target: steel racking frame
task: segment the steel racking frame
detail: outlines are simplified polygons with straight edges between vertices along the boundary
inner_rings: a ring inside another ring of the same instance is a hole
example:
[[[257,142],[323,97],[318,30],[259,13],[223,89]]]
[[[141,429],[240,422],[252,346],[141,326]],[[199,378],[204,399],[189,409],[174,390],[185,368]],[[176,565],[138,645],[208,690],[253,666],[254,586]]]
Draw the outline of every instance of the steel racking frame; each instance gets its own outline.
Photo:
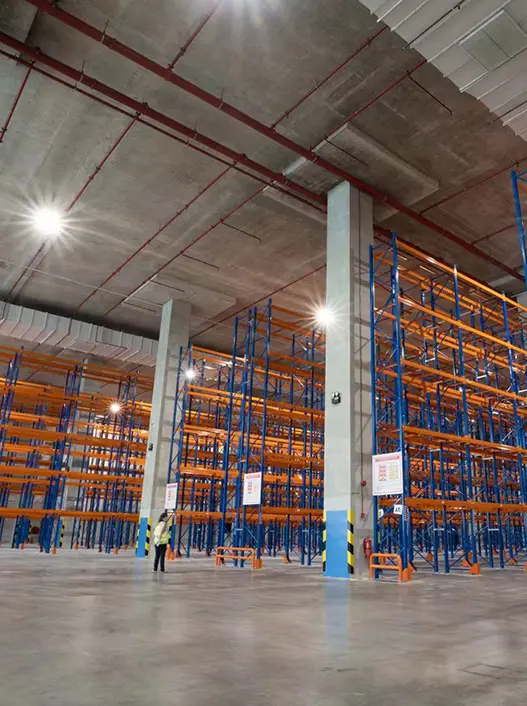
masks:
[[[523,272],[527,291],[527,244],[526,240],[527,236],[524,222],[522,204],[521,193],[527,193],[527,171],[520,172],[512,171],[511,178],[515,210],[516,221],[520,242],[520,249],[522,257]]]
[[[190,557],[193,549],[211,554],[217,547],[247,547],[254,549],[257,565],[264,556],[282,556],[286,563],[297,557],[301,564],[311,564],[321,553],[322,539],[324,386],[324,337],[307,318],[269,301],[263,306],[250,308],[245,316],[235,319],[232,353],[224,354],[197,347],[182,349],[179,363],[168,476],[168,481],[179,483],[177,520],[172,539],[175,554]],[[260,505],[243,506],[243,479],[246,473],[262,473]]]
[[[527,544],[525,518],[527,511],[527,486],[525,422],[527,415],[527,346],[525,326],[526,308],[478,281],[400,241],[393,235],[389,243],[372,247],[370,264],[373,391],[374,453],[402,452],[404,488],[401,495],[375,499],[374,552],[399,553],[405,570],[419,567],[448,572],[460,568],[477,575],[483,565],[502,568],[524,561]]]
[[[70,546],[96,548],[100,551],[115,552],[134,543],[142,483],[150,406],[137,401],[136,394],[152,388],[153,381],[149,376],[23,351],[0,348],[0,364],[6,364],[0,399],[0,541],[6,530],[6,519],[13,520],[11,546],[22,549],[36,530],[41,551],[54,553],[62,546],[66,519],[72,519]],[[44,366],[49,374],[63,377],[63,387],[20,381],[20,370],[37,371]],[[84,379],[111,386],[116,395],[89,394],[82,391]],[[121,408],[118,414],[110,414],[110,404],[117,401]]]

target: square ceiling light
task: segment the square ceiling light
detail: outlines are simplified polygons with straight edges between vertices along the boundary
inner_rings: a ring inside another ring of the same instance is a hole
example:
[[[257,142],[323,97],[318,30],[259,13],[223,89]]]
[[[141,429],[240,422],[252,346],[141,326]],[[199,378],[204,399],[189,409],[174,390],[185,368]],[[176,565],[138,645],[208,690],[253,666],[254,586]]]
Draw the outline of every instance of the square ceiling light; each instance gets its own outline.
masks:
[[[462,40],[460,44],[481,66],[490,72],[527,48],[527,34],[511,17],[506,11],[500,11],[487,22]]]

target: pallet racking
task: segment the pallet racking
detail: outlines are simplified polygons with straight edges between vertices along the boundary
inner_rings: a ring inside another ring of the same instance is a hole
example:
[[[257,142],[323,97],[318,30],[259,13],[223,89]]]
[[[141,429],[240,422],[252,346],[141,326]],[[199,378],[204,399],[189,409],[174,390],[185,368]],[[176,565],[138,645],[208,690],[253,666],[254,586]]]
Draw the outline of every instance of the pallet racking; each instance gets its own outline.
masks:
[[[524,223],[522,203],[522,195],[525,201],[527,193],[527,171],[520,172],[512,171],[511,174],[512,189],[515,208],[516,222],[519,236],[522,259],[523,271],[527,290],[527,235]]]
[[[70,547],[84,546],[109,552],[134,543],[142,482],[150,406],[136,401],[137,393],[152,389],[152,379],[146,376],[29,352],[0,348],[0,364],[6,365],[0,401],[0,539],[22,549],[34,536],[42,551],[54,553],[62,544],[66,520],[70,521]],[[43,369],[50,376],[62,381],[62,387],[21,381],[20,370],[37,372]],[[84,381],[108,386],[114,395],[108,396],[83,392]],[[111,413],[111,403],[119,403],[119,412]]]
[[[462,569],[478,574],[482,565],[501,568],[524,561],[526,546],[527,483],[525,422],[527,415],[527,333],[525,329],[527,309],[505,295],[392,237],[389,243],[372,247],[370,268],[373,381],[374,453],[402,452],[404,485],[402,495],[376,498],[374,552],[399,553],[404,569],[431,567],[434,571]]]
[[[218,547],[248,547],[254,549],[258,565],[264,554],[283,557],[287,563],[297,556],[301,563],[311,564],[322,550],[324,384],[324,338],[311,322],[297,313],[269,302],[264,307],[251,307],[246,316],[235,320],[232,353],[224,354],[193,346],[182,351],[179,366],[168,480],[179,484],[178,518],[172,539],[176,554],[190,556],[193,549],[202,550],[209,554]],[[243,504],[243,480],[246,473],[261,473],[260,504],[252,506]]]

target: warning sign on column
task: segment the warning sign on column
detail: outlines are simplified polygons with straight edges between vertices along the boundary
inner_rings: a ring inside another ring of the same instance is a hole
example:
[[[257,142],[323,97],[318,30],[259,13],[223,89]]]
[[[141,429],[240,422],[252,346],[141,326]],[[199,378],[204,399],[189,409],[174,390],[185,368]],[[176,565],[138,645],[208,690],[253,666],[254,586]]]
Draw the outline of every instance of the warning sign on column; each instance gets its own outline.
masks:
[[[403,492],[403,473],[402,452],[395,452],[388,454],[381,454],[373,456],[372,470],[373,474],[373,495],[378,496],[400,494]]]
[[[261,483],[262,475],[260,471],[255,473],[246,473],[244,477],[243,498],[243,505],[259,505],[261,497]]]

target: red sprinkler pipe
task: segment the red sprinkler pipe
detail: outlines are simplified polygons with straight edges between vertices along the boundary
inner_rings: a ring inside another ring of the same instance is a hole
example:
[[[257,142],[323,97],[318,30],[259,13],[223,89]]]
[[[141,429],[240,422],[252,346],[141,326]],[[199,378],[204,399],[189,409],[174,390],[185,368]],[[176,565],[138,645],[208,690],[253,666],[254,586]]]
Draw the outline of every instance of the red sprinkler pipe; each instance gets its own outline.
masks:
[[[267,126],[203,89],[132,49],[100,30],[63,10],[47,0],[26,0],[32,5],[107,47],[112,51],[128,59],[144,69],[160,77],[270,139],[328,172],[349,183],[365,193],[397,210],[427,228],[435,232],[497,268],[523,282],[523,277],[495,258],[464,240],[459,236],[428,219],[383,192],[323,158],[310,149],[305,148],[278,132],[272,127]],[[178,125],[192,138],[207,144],[211,148],[221,152],[217,144],[209,138],[194,137],[194,132],[184,126]],[[162,116],[163,120],[159,119],[160,114],[148,108],[149,117],[159,121],[167,120],[166,116]],[[287,179],[288,183],[283,185],[299,193],[299,189],[306,190]],[[100,92],[105,92],[98,88],[101,84],[90,78],[88,85]],[[82,81],[83,77],[81,73],[67,67],[70,72],[75,71],[76,80]],[[26,53],[35,51],[26,45],[16,42],[24,46]],[[65,65],[55,60],[50,60],[64,69]],[[105,91],[111,90],[122,98],[123,94],[119,94],[105,85]],[[407,72],[399,81],[404,80],[410,72]],[[419,68],[418,64],[410,73]],[[265,175],[270,177],[268,169]],[[0,33],[0,38],[7,35]],[[229,155],[232,159],[232,149]],[[224,151],[229,148],[221,147]]]
[[[263,191],[264,187],[260,187],[237,205],[225,216],[221,218],[179,251],[179,252],[167,261],[167,262],[146,278],[129,294],[102,315],[106,316],[119,306],[125,299],[128,299],[149,282],[184,253],[216,228],[221,225],[236,212],[249,202],[256,196]]]
[[[46,55],[39,50],[19,41],[0,31],[0,42],[14,50],[25,54],[76,82],[86,86],[95,91],[139,114],[147,117],[184,136],[189,140],[198,142],[205,147],[216,152],[250,169],[300,195],[304,198],[325,206],[326,200],[324,196],[316,194],[281,174],[268,168],[238,152],[152,108],[148,104],[140,102],[80,71]]]
[[[168,65],[168,69],[172,70],[175,65],[187,51],[198,35],[215,13],[224,0],[218,0],[209,12],[205,14],[195,30],[181,48],[172,62]]]
[[[372,35],[364,41],[340,64],[331,71],[325,78],[320,81],[289,109],[284,112],[272,125],[271,127],[275,128],[279,124],[285,119],[319,89],[332,78],[354,58],[366,48],[370,46],[376,38],[380,36],[388,27],[384,25]]]
[[[30,65],[17,93],[7,117],[0,131],[0,145],[3,141],[6,133],[10,123],[20,99],[25,87],[26,87],[28,80],[32,70],[32,66]]]
[[[136,122],[138,117],[134,117],[122,132],[101,161],[97,165],[94,170],[90,175],[87,180],[66,209],[67,214],[79,200],[87,189],[93,180],[99,173],[108,160],[118,147]]]
[[[149,245],[168,227],[194,204],[197,200],[217,183],[230,171],[231,167],[229,166],[212,180],[202,189],[188,202],[181,208],[163,225],[139,247],[118,267],[92,292],[77,306],[73,315],[90,299],[96,294],[99,289],[103,287],[114,277],[118,274],[142,251]]]
[[[326,206],[320,206],[299,196],[272,182],[267,181],[244,169],[234,162],[226,160],[211,152],[207,151],[187,140],[184,140],[159,126],[143,119],[136,114],[135,118],[137,122],[197,152],[226,166],[230,166],[236,171],[246,176],[288,196],[322,213],[326,213]],[[120,114],[133,119],[134,115],[120,107],[101,98],[48,72],[21,58],[13,55],[0,49],[0,55],[15,62],[31,68],[35,72],[100,104]]]

